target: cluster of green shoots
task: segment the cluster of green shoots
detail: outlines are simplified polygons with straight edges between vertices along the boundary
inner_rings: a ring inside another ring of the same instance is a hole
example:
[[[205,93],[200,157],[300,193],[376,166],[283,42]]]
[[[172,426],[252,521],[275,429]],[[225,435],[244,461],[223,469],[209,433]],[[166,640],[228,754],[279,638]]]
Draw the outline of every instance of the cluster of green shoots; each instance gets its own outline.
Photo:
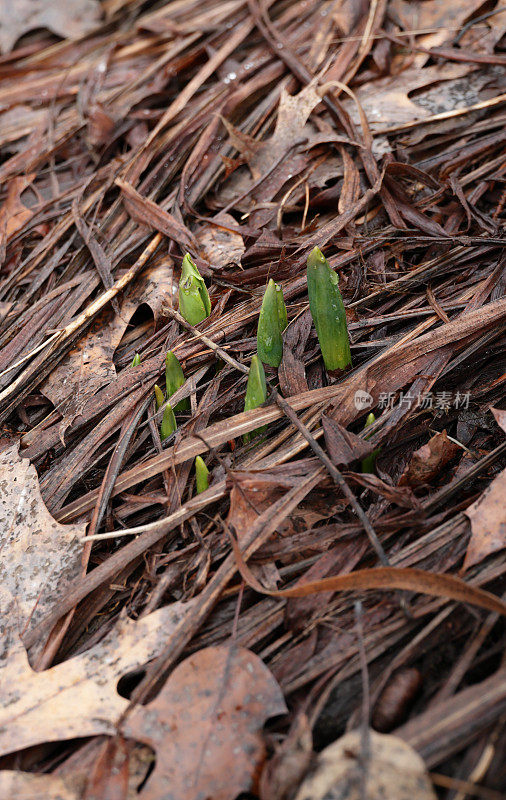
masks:
[[[351,362],[350,344],[343,301],[338,285],[338,274],[333,271],[319,248],[315,246],[307,261],[307,281],[310,310],[315,326],[319,343],[326,369],[330,372],[346,369]],[[257,354],[252,357],[245,398],[245,410],[256,408],[265,402],[267,394],[264,364],[276,368],[280,365],[283,355],[283,332],[287,325],[287,313],[281,286],[270,279],[266,288],[259,317],[257,333]],[[263,429],[259,429],[245,436],[246,440]]]
[[[307,259],[307,281],[310,311],[313,319],[325,367],[330,372],[346,369],[351,363],[350,345],[344,306],[338,283],[338,277],[319,248],[315,247]],[[267,399],[267,388],[264,364],[277,369],[283,358],[283,332],[289,323],[281,285],[270,279],[265,290],[258,321],[257,336],[257,353],[252,357],[247,382],[244,409],[248,411],[260,407]],[[181,276],[179,284],[179,311],[183,318],[192,325],[198,324],[210,315],[211,305],[206,285],[190,255],[186,254],[183,259]],[[168,401],[185,381],[182,367],[173,352],[169,351],[166,357],[165,382],[165,394],[157,384],[154,388],[156,408],[164,407],[159,436],[163,442],[177,430],[176,412],[189,410],[189,399],[182,400],[173,409]],[[198,455],[195,461],[196,485],[198,494],[209,487],[209,472],[202,458]],[[377,450],[362,463],[362,471],[373,471]],[[264,430],[264,426],[244,436],[245,443]],[[136,354],[131,366],[138,366],[141,358]],[[373,424],[374,417],[371,413],[365,425]]]
[[[209,295],[204,281],[190,255],[186,254],[183,258],[181,276],[179,283],[179,310],[182,317],[192,325],[196,325],[209,316],[211,311],[211,305]],[[183,370],[179,361],[173,352],[169,351],[166,355],[165,364],[165,392],[155,383],[154,390],[155,405],[157,410],[163,407],[163,413],[160,428],[160,438],[162,442],[169,438],[177,429],[176,413],[188,411],[190,407],[189,399],[185,398],[172,407],[169,400],[181,387],[185,381]],[[195,460],[196,488],[198,493],[205,491],[209,485],[209,472],[202,458],[198,455]],[[131,366],[136,368],[140,363],[140,356],[136,353]]]

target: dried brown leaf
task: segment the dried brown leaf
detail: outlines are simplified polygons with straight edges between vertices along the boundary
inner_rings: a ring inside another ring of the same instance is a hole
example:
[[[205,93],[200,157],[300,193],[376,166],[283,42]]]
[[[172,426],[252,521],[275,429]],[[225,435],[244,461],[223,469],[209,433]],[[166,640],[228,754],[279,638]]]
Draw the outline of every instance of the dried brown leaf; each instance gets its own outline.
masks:
[[[449,461],[453,459],[460,450],[459,445],[449,440],[445,430],[436,434],[423,446],[414,452],[407,468],[399,480],[399,485],[419,486],[424,484],[428,484],[433,480]]]
[[[407,69],[398,75],[390,76],[369,82],[358,89],[357,96],[367,117],[372,131],[395,125],[410,123],[417,120],[422,121],[431,115],[430,111],[421,104],[410,98],[410,94],[423,88],[440,82],[451,81],[459,78],[468,73],[472,67],[464,64],[444,64],[421,69]],[[345,100],[343,104],[354,121],[359,122],[358,114],[351,100]],[[451,94],[448,98],[448,107],[442,107],[440,111],[453,109],[454,104],[451,105]]]
[[[223,120],[234,145],[241,153],[247,162],[254,180],[266,174],[276,163],[282,155],[286,153],[295,145],[305,139],[311,140],[316,135],[314,128],[306,125],[313,109],[321,102],[317,79],[313,81],[297,93],[292,95],[283,87],[280,97],[277,118],[274,131],[271,137],[259,142],[234,128],[227,121]]]
[[[2,589],[0,596],[0,630],[4,635],[8,626],[20,632],[33,627],[66,592],[67,585],[79,574],[83,547],[80,541],[85,532],[85,526],[81,524],[63,525],[55,521],[47,509],[42,499],[36,470],[28,460],[20,457],[15,444],[0,453],[0,482],[1,490],[0,513],[0,581]]]
[[[265,746],[261,731],[266,719],[286,712],[286,708],[280,688],[267,668],[257,656],[250,651],[232,646],[206,648],[192,655],[175,669],[156,698],[145,707],[136,707],[124,725],[124,733],[153,747],[157,753],[156,766],[140,795],[143,800],[157,800],[166,794],[168,786],[173,800],[198,800],[209,796],[216,800],[232,800],[243,791],[253,790],[265,756]]]
[[[131,318],[141,304],[148,304],[153,312],[155,320],[163,314],[163,303],[170,305],[172,298],[173,280],[171,259],[161,259],[144,272],[142,278],[132,289],[121,304],[119,316],[110,309],[105,309],[94,321],[86,334],[51,373],[41,386],[41,391],[61,412],[63,419],[59,433],[62,438],[66,428],[83,410],[90,398],[101,388],[112,381],[117,374],[113,359],[114,353],[130,323]]]
[[[276,751],[274,755],[266,764],[262,772],[260,780],[260,800],[283,800],[291,795],[293,791],[300,783],[311,762],[313,756],[312,741],[312,732],[307,716],[299,714],[296,718],[288,735]]]
[[[103,800],[126,800],[127,796],[129,780],[129,748],[127,742],[121,737],[112,737],[106,739],[96,759],[83,796],[83,800],[95,800],[99,798]]]
[[[504,469],[484,491],[478,500],[465,511],[466,516],[470,519],[472,533],[467,550],[463,568],[465,570],[481,561],[489,555],[506,547],[506,469]]]
[[[37,774],[3,769],[0,773],[0,797],[5,798],[16,798],[16,800],[37,800],[41,799],[48,800],[80,800],[81,796],[80,787],[72,785],[76,782],[54,775],[48,774]]]
[[[329,417],[322,415],[322,424],[328,453],[333,463],[337,466],[347,466],[355,461],[362,460],[374,450],[374,446],[358,436],[351,432]]]
[[[225,212],[215,218],[216,224],[200,224],[195,231],[195,237],[203,258],[216,268],[223,267],[229,264],[240,264],[245,248],[243,237],[225,226],[230,225],[234,228],[238,226],[234,218]],[[224,227],[220,227],[218,223],[223,223]]]
[[[294,800],[360,800],[364,795],[360,789],[365,784],[365,796],[370,800],[382,800],[387,797],[397,800],[437,800],[430,779],[423,761],[413,748],[402,740],[394,736],[378,733],[371,730],[369,734],[370,752],[365,764],[362,755],[362,735],[360,731],[351,731],[326,748],[319,754],[315,768],[303,783]]]
[[[294,396],[309,390],[306,378],[304,363],[301,359],[296,358],[293,352],[285,342],[283,349],[283,354],[282,361],[279,367],[278,374],[281,391],[284,397]]]
[[[226,524],[235,531],[240,542],[244,535],[254,523],[260,514],[270,507],[283,493],[286,488],[292,488],[298,481],[288,473],[284,476],[282,470],[272,473],[264,472],[234,472],[230,493],[230,506]]]
[[[14,633],[9,637],[7,657],[0,664],[0,754],[10,753],[36,744],[98,734],[115,735],[118,720],[129,702],[117,693],[117,684],[120,677],[144,664],[160,653],[172,630],[195,601],[191,600],[185,604],[177,602],[158,610],[134,623],[123,614],[108,634],[97,644],[85,652],[42,672],[35,672],[30,668],[25,650]]]
[[[163,209],[152,200],[143,196],[130,184],[117,177],[115,182],[121,190],[123,202],[128,213],[135,221],[152,229],[159,231],[187,249],[195,251],[196,245],[193,235],[173,214]]]
[[[35,177],[35,172],[31,174],[14,178],[9,183],[6,200],[0,209],[0,251],[1,261],[4,261],[6,243],[10,237],[23,227],[23,226],[33,215],[33,211],[24,206],[21,200],[21,193],[31,184]]]
[[[52,0],[17,0],[13,2],[9,0],[0,0],[0,50],[5,53],[10,51],[18,39],[24,34],[39,28],[45,28],[63,38],[72,39],[80,37],[94,29],[99,22],[101,15],[100,3],[96,0],[67,0],[63,3],[56,3]]]
[[[506,410],[494,408],[490,408],[491,411],[497,423],[506,434]]]
[[[408,0],[392,0],[391,7],[394,14],[412,30],[419,30],[423,32],[416,40],[426,48],[434,48],[452,40],[454,31],[458,31],[484,4],[479,0],[460,0],[456,3],[449,4],[440,2],[430,3],[415,3]],[[420,53],[415,55],[417,68],[421,66],[428,60],[429,55]],[[483,37],[483,32],[480,28],[478,36]]]
[[[309,117],[314,108],[321,102],[321,97],[317,90],[317,82],[313,81],[296,94],[290,95],[284,88],[281,93],[275,130],[270,138],[259,142],[239,131],[228,122],[223,120],[229,134],[231,142],[245,158],[250,169],[252,180],[240,183],[243,195],[251,186],[250,200],[263,203],[273,198],[287,180],[298,174],[309,161],[306,153],[296,151],[296,145],[304,143],[305,148],[315,135],[315,128],[308,124]],[[262,209],[253,212],[250,222],[252,226],[265,224],[276,212],[271,209]],[[263,175],[264,179],[254,188],[253,183],[259,181]],[[292,149],[293,153],[287,159],[287,155]],[[239,177],[234,174],[233,179]]]

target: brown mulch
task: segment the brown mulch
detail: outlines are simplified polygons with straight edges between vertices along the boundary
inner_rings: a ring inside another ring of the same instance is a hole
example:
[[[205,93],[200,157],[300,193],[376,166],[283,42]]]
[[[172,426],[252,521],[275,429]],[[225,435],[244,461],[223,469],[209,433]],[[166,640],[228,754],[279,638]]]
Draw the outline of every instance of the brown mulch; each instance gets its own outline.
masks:
[[[32,21],[0,4],[0,407],[2,460],[3,528],[9,531],[20,481],[35,499],[22,524],[31,544],[2,539],[3,572],[15,574],[39,539],[39,557],[2,606],[7,627],[31,665],[26,703],[43,708],[48,728],[34,735],[40,719],[7,730],[0,781],[15,772],[75,781],[62,798],[129,798],[162,799],[168,782],[177,797],[196,797],[173,772],[172,758],[192,765],[198,745],[183,738],[179,750],[159,733],[163,720],[185,716],[174,709],[191,665],[203,710],[207,691],[248,703],[237,676],[233,693],[207,679],[225,648],[242,647],[230,671],[251,670],[260,696],[248,759],[234,761],[229,740],[213,757],[230,779],[228,794],[204,771],[210,797],[232,797],[247,791],[266,800],[294,796],[294,788],[277,789],[282,752],[289,752],[319,750],[365,720],[407,741],[425,761],[438,796],[498,798],[505,789],[506,673],[501,605],[506,573],[506,358],[506,17],[498,3],[385,0],[212,1],[68,0]],[[73,727],[40,697],[34,674],[53,692],[52,676],[93,648],[105,662],[103,636],[114,636],[127,617],[147,627],[118,638],[122,667],[107,677],[115,702],[98,726],[85,717]],[[311,248],[319,245],[337,273],[347,312],[353,365],[339,376],[326,374],[309,312],[305,265]],[[243,413],[245,387],[264,287],[270,276],[282,285],[289,319],[280,369],[266,369],[271,393],[263,407]],[[166,351],[174,351],[187,378],[171,405],[188,396],[191,409],[177,414],[178,431],[162,444],[152,390],[163,383]],[[212,314],[194,331],[177,314],[177,287],[184,253],[191,253],[210,291]],[[55,567],[64,539],[50,539],[36,484],[50,514],[77,538],[92,537]],[[365,418],[372,409],[377,419],[367,434],[377,453],[375,474],[361,472]],[[193,464],[201,454],[210,472],[210,488],[197,496]],[[148,734],[139,715],[147,702],[161,724]],[[5,683],[15,682],[11,644],[5,646]],[[38,482],[21,474],[16,452],[36,468]],[[174,616],[155,637],[159,610]],[[48,783],[40,796],[57,797],[63,786]],[[36,582],[28,608],[18,599]],[[145,784],[155,750],[157,767]],[[54,585],[43,570],[58,569]]]

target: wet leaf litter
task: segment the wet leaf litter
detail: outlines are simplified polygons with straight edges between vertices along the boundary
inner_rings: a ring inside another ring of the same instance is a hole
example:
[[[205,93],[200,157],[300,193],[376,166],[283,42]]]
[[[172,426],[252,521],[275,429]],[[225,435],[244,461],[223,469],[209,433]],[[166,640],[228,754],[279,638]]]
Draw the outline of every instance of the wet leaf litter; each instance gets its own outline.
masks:
[[[503,488],[506,464],[504,369],[506,303],[504,133],[506,15],[500,5],[460,0],[456,4],[380,2],[223,3],[107,1],[0,5],[0,148],[0,514],[2,519],[0,796],[85,799],[126,798],[316,798],[502,796],[506,702],[504,648],[506,519]]]

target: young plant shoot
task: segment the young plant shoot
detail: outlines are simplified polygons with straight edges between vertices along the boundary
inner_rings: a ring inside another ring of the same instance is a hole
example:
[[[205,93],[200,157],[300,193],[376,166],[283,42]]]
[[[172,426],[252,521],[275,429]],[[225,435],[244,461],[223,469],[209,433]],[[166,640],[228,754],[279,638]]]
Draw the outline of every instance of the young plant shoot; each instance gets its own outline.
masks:
[[[136,367],[140,365],[141,361],[140,355],[137,352],[134,357],[132,362],[131,367]]]
[[[201,456],[197,456],[195,461],[196,487],[197,495],[205,491],[209,488],[209,471],[203,460]]]
[[[172,351],[168,351],[166,358],[166,367],[165,372],[166,390],[167,398],[169,398],[185,383],[185,378],[180,364],[177,358]],[[189,402],[189,398],[185,398],[178,403],[174,408],[174,412],[184,411],[189,410],[190,406]]]
[[[160,437],[162,442],[175,432],[177,425],[173,410],[168,402],[164,410],[161,424],[160,429]]]
[[[281,330],[283,332],[287,326],[288,322],[287,311],[283,296],[283,293],[281,285],[276,283],[275,285],[279,319]]]
[[[307,281],[310,310],[315,326],[325,366],[328,371],[341,370],[346,368],[351,362],[350,344],[343,301],[338,285],[338,274],[331,269],[325,257],[318,247],[315,247],[309,256],[307,263]]]
[[[165,400],[165,398],[163,393],[159,386],[155,384],[154,389],[154,390],[156,405],[157,410],[164,404]]]
[[[163,413],[160,429],[160,437],[162,442],[172,434],[176,430],[177,425],[173,410],[169,403],[167,404]],[[157,410],[161,408],[165,402],[165,398],[163,393],[159,386],[155,384],[154,389],[155,401]]]
[[[380,452],[381,448],[377,448],[371,453],[362,460],[361,465],[361,469],[362,473],[375,473],[375,464],[377,456]],[[377,420],[372,412],[368,414],[365,422],[364,429],[365,430]],[[365,438],[368,439],[367,435]]]
[[[246,390],[244,410],[248,411],[256,408],[264,403],[267,397],[267,392],[265,374],[262,362],[256,353],[252,358],[248,378]],[[254,435],[265,430],[265,426],[250,433],[245,434],[243,438],[245,443],[249,442]]]
[[[183,257],[181,276],[179,283],[179,310],[184,319],[192,325],[196,325],[209,316],[211,311],[211,307],[209,295],[203,279],[188,253]]]
[[[282,361],[283,347],[282,332],[287,324],[287,314],[281,287],[275,284],[274,280],[270,279],[265,291],[260,312],[257,331],[257,352],[262,362],[277,368]]]

